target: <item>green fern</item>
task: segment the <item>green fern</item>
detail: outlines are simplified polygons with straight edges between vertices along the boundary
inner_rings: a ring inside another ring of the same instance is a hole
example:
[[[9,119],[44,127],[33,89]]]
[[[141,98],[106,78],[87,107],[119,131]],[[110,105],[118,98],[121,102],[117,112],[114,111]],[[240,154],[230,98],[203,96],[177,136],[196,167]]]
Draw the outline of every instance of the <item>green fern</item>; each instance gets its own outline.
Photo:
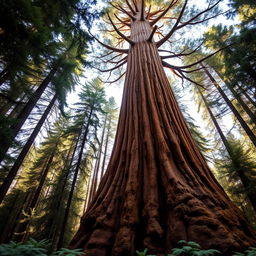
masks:
[[[58,251],[51,254],[49,254],[47,249],[50,245],[49,241],[45,239],[40,241],[37,241],[33,239],[29,239],[26,243],[19,243],[11,242],[7,244],[1,244],[0,247],[0,256],[81,256],[85,254],[79,249],[72,250],[64,248]]]
[[[213,249],[203,250],[199,244],[195,242],[191,241],[187,242],[185,240],[181,240],[177,243],[183,246],[180,248],[176,248],[172,249],[172,253],[167,256],[175,256],[179,255],[186,256],[212,256],[220,253],[220,251]]]
[[[249,247],[248,250],[247,249],[244,253],[238,252],[233,255],[234,256],[256,256],[256,248],[252,247]]]

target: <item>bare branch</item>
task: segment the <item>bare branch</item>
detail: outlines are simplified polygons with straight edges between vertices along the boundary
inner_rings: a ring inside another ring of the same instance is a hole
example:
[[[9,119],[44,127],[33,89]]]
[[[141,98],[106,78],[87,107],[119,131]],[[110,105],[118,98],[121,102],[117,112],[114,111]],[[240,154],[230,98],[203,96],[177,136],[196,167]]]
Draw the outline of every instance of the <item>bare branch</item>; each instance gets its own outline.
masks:
[[[129,16],[132,20],[136,20],[134,19],[136,18],[127,11],[119,5],[118,6],[117,8],[115,5],[115,9],[116,8],[120,11],[124,13]],[[114,6],[111,2],[110,4],[113,6]]]
[[[148,42],[152,42],[153,37],[158,27],[156,26],[154,26],[153,30],[152,30],[150,35],[147,40]]]
[[[188,0],[185,0],[185,2],[179,15],[179,16],[176,21],[174,25],[168,34],[162,39],[156,43],[156,44],[158,48],[170,38],[177,29],[177,28],[184,13]]]
[[[107,60],[106,61],[106,62],[110,62],[114,60],[114,59],[123,55],[124,54],[120,53],[115,56]]]
[[[104,70],[94,67],[92,68],[96,69],[101,72],[110,72],[116,69],[117,69],[122,66],[128,61],[126,60],[124,61],[118,65],[117,65],[114,67],[110,69]]]
[[[137,13],[139,11],[136,3],[136,0],[132,0],[136,11]]]
[[[150,17],[151,17],[158,14],[163,11],[164,11],[164,7],[160,8],[160,9],[150,13],[149,16]]]
[[[106,54],[100,56],[96,56],[96,58],[103,58],[115,52],[113,51],[111,51]]]
[[[204,86],[200,84],[195,81],[194,81],[185,75],[184,75],[183,71],[184,72],[181,67],[174,66],[164,61],[162,61],[163,66],[167,68],[170,68],[172,71],[173,72],[177,75],[174,70],[175,70],[180,74],[179,78],[181,76],[183,78],[203,88],[204,88]]]
[[[118,21],[121,21],[119,22],[129,27],[132,26],[130,24],[122,20],[115,14],[114,15]]]
[[[199,17],[203,14],[209,11],[219,4],[222,0],[218,0],[216,3],[211,6],[200,12],[189,20],[185,22],[184,22],[176,28],[179,29],[189,24],[192,25],[200,23],[207,20],[209,19],[202,20],[204,21],[195,22],[194,24],[192,23],[191,22]],[[214,19],[214,16],[213,17]]]
[[[150,10],[151,10],[151,6],[150,4],[146,17],[147,20],[149,18]]]
[[[109,19],[113,27],[119,36],[121,36],[121,37],[132,45],[134,45],[134,42],[127,37],[117,29],[117,28],[110,17],[108,13],[107,14]]]
[[[143,21],[145,20],[144,14],[145,8],[145,1],[143,0],[141,0],[141,7],[140,20]]]
[[[106,60],[102,60],[103,63],[108,63],[117,64],[127,59],[127,56],[125,56],[125,57],[117,61],[110,60],[112,61],[109,60],[105,61]]]
[[[152,26],[158,22],[170,9],[172,7],[180,0],[172,0],[169,6],[155,19],[151,22],[150,23],[151,27]]]
[[[90,30],[89,33],[98,43],[99,43],[106,48],[115,52],[125,53],[127,54],[129,50],[127,49],[121,49],[112,47],[101,42],[101,41],[91,34]]]
[[[172,54],[172,55],[165,56],[161,56],[162,59],[172,58],[186,56],[192,55],[194,53],[202,46],[204,42],[203,42],[193,50],[191,52],[185,53],[183,52],[187,49],[182,50],[180,53],[176,54],[173,52],[165,50],[160,50],[158,51],[168,52]]]
[[[200,63],[216,54],[226,48],[227,48],[233,44],[231,44],[227,46],[220,49],[205,57],[191,64],[179,67],[179,68],[184,69],[189,68]]]
[[[190,22],[187,24],[184,25],[194,25],[199,24],[214,18],[218,17],[218,16],[226,14],[228,11],[224,11],[226,12],[222,12],[217,14],[204,19],[199,21],[194,22]]]
[[[114,83],[120,80],[126,73],[126,72],[122,73],[116,80],[112,81],[104,81],[99,78],[100,81],[104,83],[111,83],[109,84]]]
[[[133,14],[134,15],[136,15],[136,12],[132,7],[129,2],[129,0],[126,0],[126,3],[130,10]]]

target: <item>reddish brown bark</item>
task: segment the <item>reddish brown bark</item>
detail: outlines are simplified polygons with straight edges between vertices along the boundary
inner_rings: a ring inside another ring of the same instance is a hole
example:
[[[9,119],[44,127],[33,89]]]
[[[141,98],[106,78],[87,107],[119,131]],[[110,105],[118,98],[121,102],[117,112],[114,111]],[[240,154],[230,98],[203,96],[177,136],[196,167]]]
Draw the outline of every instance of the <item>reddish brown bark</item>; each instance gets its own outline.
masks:
[[[213,247],[221,250],[227,255],[231,255],[232,250],[238,250],[249,246],[255,243],[255,234],[248,226],[242,214],[238,209],[229,199],[212,174],[192,138],[172,92],[167,78],[163,69],[162,62],[155,43],[148,41],[152,28],[147,20],[142,21],[140,12],[136,19],[131,25],[131,39],[134,43],[129,50],[124,91],[116,138],[110,162],[96,194],[81,220],[80,228],[71,243],[71,248],[83,248],[88,256],[117,256],[135,255],[135,249],[149,248],[150,253],[161,255],[168,253],[181,239],[199,242],[205,248]]]

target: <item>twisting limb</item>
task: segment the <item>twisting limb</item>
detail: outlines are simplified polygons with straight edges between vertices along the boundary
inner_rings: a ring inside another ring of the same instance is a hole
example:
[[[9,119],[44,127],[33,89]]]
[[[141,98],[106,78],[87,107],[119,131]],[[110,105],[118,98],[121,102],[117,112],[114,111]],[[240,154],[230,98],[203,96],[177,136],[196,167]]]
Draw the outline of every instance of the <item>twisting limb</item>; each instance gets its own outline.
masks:
[[[129,0],[125,0],[127,5],[132,13],[134,14],[132,15],[136,15],[136,12],[132,7],[129,2]]]
[[[156,26],[154,26],[153,30],[152,30],[150,35],[147,40],[148,42],[152,42],[153,37],[158,27]]]
[[[134,42],[127,37],[117,29],[117,28],[110,17],[108,13],[107,14],[107,15],[114,29],[120,37],[121,37],[132,45],[134,45]]]
[[[185,26],[190,24],[191,25],[197,24],[205,21],[210,19],[210,18],[202,20],[202,21],[195,22],[194,24],[192,23],[191,22],[199,17],[203,14],[209,11],[219,4],[222,0],[218,0],[216,3],[204,10],[200,12],[196,15],[187,21],[182,23],[181,25],[177,26],[177,29],[176,30],[181,28]],[[217,15],[213,16],[211,17],[213,18]]]
[[[116,61],[110,60],[101,60],[102,62],[107,64],[108,63],[117,64],[125,60],[126,58],[127,60],[127,56],[123,57],[123,58]]]
[[[184,75],[184,73],[180,71],[178,71],[181,75],[182,77],[186,79],[186,80],[199,86],[203,88],[204,89],[205,89],[203,85],[195,81]]]
[[[170,4],[157,18],[150,22],[151,27],[152,26],[158,22],[170,9],[171,8],[180,0],[172,0]]]
[[[194,22],[190,22],[186,25],[194,25],[202,23],[209,20],[217,17],[221,15],[223,15],[229,12],[227,11],[223,12],[217,14],[204,19],[199,21]]]
[[[105,61],[107,62],[112,61],[116,58],[122,56],[122,53],[118,54],[115,56]]]
[[[102,58],[106,57],[111,54],[115,52],[113,51],[111,51],[106,54],[100,56],[96,56],[96,58]]]
[[[181,71],[185,73],[192,73],[203,69],[205,68],[199,67],[201,68],[197,68],[190,70],[186,70],[182,69]]]
[[[119,10],[127,15],[133,20],[135,20],[135,17],[132,15],[127,11],[119,5],[118,6]],[[111,4],[112,6],[114,5],[112,4]]]
[[[145,1],[143,0],[141,0],[141,7],[140,20],[143,21],[144,21],[145,17],[144,18],[144,13],[145,9],[144,11],[145,7]]]
[[[184,76],[184,72],[183,74],[184,70],[182,70],[182,67],[175,66],[168,63],[164,61],[162,61],[163,66],[167,68],[170,68],[172,71],[173,72],[176,74],[174,71],[175,70],[180,74],[179,78],[181,76],[185,79],[203,88],[204,88],[204,86],[191,79],[185,75]]]
[[[115,14],[114,15],[118,21],[119,21],[123,24],[129,27],[132,26],[130,24],[122,20]]]
[[[151,17],[156,15],[162,12],[162,10],[163,12],[165,8],[163,7],[155,11],[150,13],[149,16],[150,19]]]
[[[167,52],[172,54],[176,54],[173,52],[168,50],[160,49],[157,51],[163,52]]]
[[[182,50],[180,53],[176,54],[173,52],[165,50],[158,50],[161,51],[168,52],[172,54],[173,55],[161,56],[162,59],[173,58],[177,57],[188,56],[194,53],[202,46],[204,42],[203,42],[193,50],[191,52],[185,53],[184,53],[186,49]]]
[[[185,0],[184,4],[178,18],[177,19],[174,25],[168,34],[162,39],[156,43],[156,44],[158,48],[170,38],[175,31],[176,31],[182,17],[184,13],[188,0]]]
[[[139,11],[136,3],[136,0],[132,0],[136,11],[137,13]]]
[[[104,70],[94,67],[92,68],[96,69],[101,72],[110,72],[115,70],[116,69],[117,69],[123,65],[127,62],[126,58],[123,62],[116,66],[110,69]]]
[[[100,81],[104,83],[111,83],[109,84],[114,83],[120,80],[126,73],[126,72],[122,73],[116,80],[112,81],[104,81],[99,78]]]
[[[101,41],[91,34],[90,30],[89,33],[98,43],[99,43],[106,48],[115,52],[125,53],[127,54],[129,50],[127,49],[121,49],[112,47],[101,42]]]
[[[220,49],[205,57],[191,64],[179,67],[178,68],[184,69],[189,68],[202,62],[216,54],[226,48],[227,48],[233,44],[231,44],[227,46]]]
[[[148,19],[150,14],[151,6],[150,4],[146,17],[146,19]]]
[[[108,61],[108,63],[117,64],[118,64],[123,61],[127,59],[127,56],[123,57],[122,59],[115,61]]]

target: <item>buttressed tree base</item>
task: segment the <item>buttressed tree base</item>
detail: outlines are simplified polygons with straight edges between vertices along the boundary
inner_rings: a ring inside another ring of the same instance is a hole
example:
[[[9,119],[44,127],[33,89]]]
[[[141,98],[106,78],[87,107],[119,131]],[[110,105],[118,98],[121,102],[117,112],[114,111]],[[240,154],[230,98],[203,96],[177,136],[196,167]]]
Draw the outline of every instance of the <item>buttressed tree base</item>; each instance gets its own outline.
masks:
[[[193,140],[178,106],[163,68],[168,67],[181,78],[186,79],[186,72],[192,72],[191,68],[205,59],[186,66],[173,66],[162,60],[166,57],[161,57],[159,47],[167,41],[179,29],[187,25],[197,24],[207,19],[204,14],[214,8],[218,2],[191,18],[184,20],[183,15],[187,2],[185,0],[170,32],[156,43],[152,38],[157,31],[155,24],[172,8],[179,4],[180,0],[173,0],[167,8],[156,11],[150,11],[150,7],[146,8],[143,1],[130,3],[126,0],[126,6],[112,5],[120,12],[126,15],[115,16],[121,26],[129,29],[130,36],[125,35],[109,17],[110,21],[118,35],[130,44],[129,49],[114,48],[96,40],[109,49],[110,53],[117,52],[119,56],[127,55],[116,64],[115,69],[127,63],[123,97],[115,142],[111,158],[108,167],[95,196],[81,220],[81,226],[72,241],[70,247],[75,248],[83,248],[87,256],[116,256],[135,255],[135,250],[148,248],[150,253],[161,255],[169,253],[179,240],[195,241],[201,244],[203,248],[213,248],[221,250],[226,255],[230,255],[234,252],[256,244],[255,233],[248,225],[240,210],[232,203],[214,177]],[[178,54],[173,53],[169,57],[187,54],[183,52]]]

